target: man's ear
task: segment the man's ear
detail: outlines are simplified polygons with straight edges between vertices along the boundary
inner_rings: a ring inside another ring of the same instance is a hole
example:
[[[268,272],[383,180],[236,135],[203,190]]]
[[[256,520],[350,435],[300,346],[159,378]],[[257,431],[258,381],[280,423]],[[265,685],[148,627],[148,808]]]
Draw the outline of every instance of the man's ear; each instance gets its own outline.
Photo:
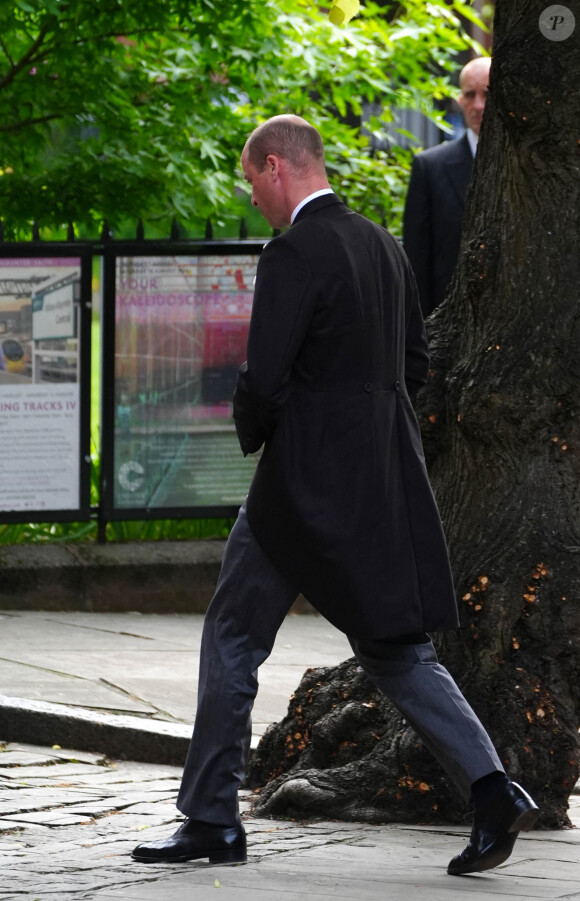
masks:
[[[281,158],[275,154],[269,154],[266,158],[266,168],[269,173],[274,181],[278,180],[280,172]]]

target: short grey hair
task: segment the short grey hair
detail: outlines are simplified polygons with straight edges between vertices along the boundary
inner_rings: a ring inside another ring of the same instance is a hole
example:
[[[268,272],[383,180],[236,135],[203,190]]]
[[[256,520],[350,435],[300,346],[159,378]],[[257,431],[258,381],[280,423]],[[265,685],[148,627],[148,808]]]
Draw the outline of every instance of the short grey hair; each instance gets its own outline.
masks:
[[[292,115],[280,115],[271,118],[256,128],[249,137],[245,146],[248,158],[257,171],[264,171],[267,155],[274,154],[286,160],[298,171],[304,171],[311,168],[324,169],[324,146],[319,132],[305,120],[300,117]]]

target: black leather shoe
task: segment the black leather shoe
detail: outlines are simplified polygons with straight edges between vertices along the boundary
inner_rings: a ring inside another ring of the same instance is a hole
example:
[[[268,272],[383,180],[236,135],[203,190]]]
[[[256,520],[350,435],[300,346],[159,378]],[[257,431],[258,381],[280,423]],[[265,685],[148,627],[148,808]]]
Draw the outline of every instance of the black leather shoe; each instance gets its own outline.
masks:
[[[247,861],[246,838],[243,826],[223,827],[200,823],[193,820],[186,820],[169,839],[138,845],[132,853],[132,859],[142,862],[181,862],[193,859],[208,858],[211,864],[224,864],[243,863]]]
[[[469,843],[463,852],[451,860],[447,873],[454,875],[460,875],[488,870],[499,865],[509,858],[520,830],[528,831],[532,829],[541,813],[532,798],[516,782],[510,782],[499,796],[475,811],[474,823]]]

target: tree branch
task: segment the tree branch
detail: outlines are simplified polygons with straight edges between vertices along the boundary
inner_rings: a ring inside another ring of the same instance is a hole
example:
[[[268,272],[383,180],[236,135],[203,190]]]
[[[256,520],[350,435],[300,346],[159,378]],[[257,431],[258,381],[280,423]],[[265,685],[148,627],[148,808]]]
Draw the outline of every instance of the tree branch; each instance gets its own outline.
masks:
[[[60,118],[60,114],[53,113],[55,114],[48,114],[44,116],[23,120],[16,123],[0,125],[0,133],[17,132],[28,127],[48,122]]]
[[[46,22],[41,29],[36,39],[26,52],[16,64],[13,64],[11,69],[4,77],[0,79],[0,91],[13,82],[16,77],[31,61],[42,45],[50,27],[51,17]]]
[[[11,56],[10,54],[7,46],[1,35],[0,36],[0,46],[2,49],[11,66],[14,66],[14,61]]]
[[[36,64],[39,60],[46,60],[59,46],[55,44],[47,46],[42,44],[48,32],[48,25],[46,25],[23,57],[16,64],[11,58],[2,38],[0,36],[0,45],[4,51],[11,65],[11,70],[7,75],[0,79],[0,91],[11,84],[19,73],[27,66]],[[151,33],[151,28],[136,28],[125,31],[121,36],[118,30],[112,29],[92,36],[93,39],[104,40],[121,37],[128,38],[135,38],[145,36]],[[87,41],[83,35],[69,41],[68,46],[75,49]],[[184,33],[182,29],[175,28],[170,30],[174,33]]]

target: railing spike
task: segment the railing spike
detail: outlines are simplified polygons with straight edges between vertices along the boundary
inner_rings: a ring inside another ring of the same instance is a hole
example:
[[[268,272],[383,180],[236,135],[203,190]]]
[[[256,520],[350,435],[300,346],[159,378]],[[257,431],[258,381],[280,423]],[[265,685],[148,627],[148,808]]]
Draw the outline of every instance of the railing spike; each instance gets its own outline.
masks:
[[[205,240],[213,240],[213,226],[211,220],[211,218],[208,218],[206,222],[205,235]]]
[[[240,240],[245,240],[248,236],[247,226],[245,218],[241,218],[240,224],[239,235]]]
[[[136,235],[136,241],[143,241],[145,236],[144,227],[142,220],[143,219],[139,219],[137,224]]]

